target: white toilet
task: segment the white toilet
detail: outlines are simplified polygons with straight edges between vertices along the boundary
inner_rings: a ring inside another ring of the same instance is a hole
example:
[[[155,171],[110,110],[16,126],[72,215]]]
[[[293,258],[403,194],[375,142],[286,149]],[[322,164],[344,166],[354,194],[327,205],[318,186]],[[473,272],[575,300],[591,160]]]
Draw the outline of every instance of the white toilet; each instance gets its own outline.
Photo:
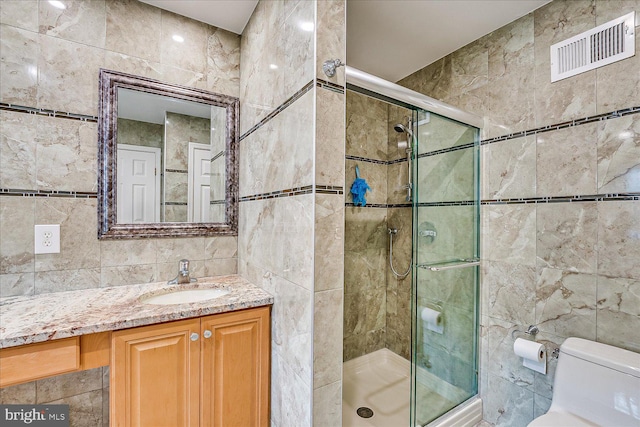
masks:
[[[579,338],[567,338],[561,347],[557,368],[555,375],[552,403],[548,412],[532,421],[527,427],[576,427],[585,426],[640,427],[640,354],[615,347]]]

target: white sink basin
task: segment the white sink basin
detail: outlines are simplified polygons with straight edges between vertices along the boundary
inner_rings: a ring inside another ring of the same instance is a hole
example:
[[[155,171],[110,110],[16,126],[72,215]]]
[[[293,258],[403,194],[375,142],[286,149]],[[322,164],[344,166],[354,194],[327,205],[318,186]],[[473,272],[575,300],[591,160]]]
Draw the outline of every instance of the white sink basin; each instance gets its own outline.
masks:
[[[221,297],[230,293],[228,290],[220,289],[185,289],[183,290],[178,290],[168,293],[142,298],[141,302],[147,304],[166,305],[192,303],[201,302]]]

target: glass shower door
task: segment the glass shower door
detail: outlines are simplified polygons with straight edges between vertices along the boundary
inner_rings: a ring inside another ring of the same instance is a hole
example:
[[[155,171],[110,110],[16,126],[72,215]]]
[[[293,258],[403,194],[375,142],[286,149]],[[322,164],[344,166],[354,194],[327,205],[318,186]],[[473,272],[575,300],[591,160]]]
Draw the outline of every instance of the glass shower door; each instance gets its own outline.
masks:
[[[413,217],[414,240],[414,292],[412,304],[413,336],[411,426],[425,425],[477,394],[478,296],[479,273],[478,269],[479,247],[479,129],[427,112],[419,111],[414,127],[418,141],[414,156],[414,202]]]

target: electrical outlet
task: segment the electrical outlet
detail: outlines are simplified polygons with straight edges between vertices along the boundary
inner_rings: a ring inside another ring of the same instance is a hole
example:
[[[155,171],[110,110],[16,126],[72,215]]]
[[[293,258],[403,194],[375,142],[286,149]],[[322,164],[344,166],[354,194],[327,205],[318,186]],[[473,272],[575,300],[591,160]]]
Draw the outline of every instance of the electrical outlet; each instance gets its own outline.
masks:
[[[60,225],[56,224],[57,225],[35,225],[35,254],[60,253]]]

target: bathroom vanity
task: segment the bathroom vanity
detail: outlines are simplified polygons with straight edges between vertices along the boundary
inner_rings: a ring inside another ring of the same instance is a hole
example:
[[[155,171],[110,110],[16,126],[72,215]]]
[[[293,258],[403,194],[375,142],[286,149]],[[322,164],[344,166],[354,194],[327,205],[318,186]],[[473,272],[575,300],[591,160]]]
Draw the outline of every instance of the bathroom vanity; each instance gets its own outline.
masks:
[[[110,420],[112,426],[144,425],[201,426],[222,426],[226,425],[265,426],[269,423],[270,311],[273,297],[240,277],[234,275],[200,279],[197,283],[176,286],[159,283],[56,293],[25,297],[13,297],[0,300],[2,319],[0,326],[0,388],[66,373],[110,365]],[[223,290],[218,297],[189,303],[172,303],[170,297],[160,304],[149,303],[153,297],[185,291],[199,291],[203,289]]]

